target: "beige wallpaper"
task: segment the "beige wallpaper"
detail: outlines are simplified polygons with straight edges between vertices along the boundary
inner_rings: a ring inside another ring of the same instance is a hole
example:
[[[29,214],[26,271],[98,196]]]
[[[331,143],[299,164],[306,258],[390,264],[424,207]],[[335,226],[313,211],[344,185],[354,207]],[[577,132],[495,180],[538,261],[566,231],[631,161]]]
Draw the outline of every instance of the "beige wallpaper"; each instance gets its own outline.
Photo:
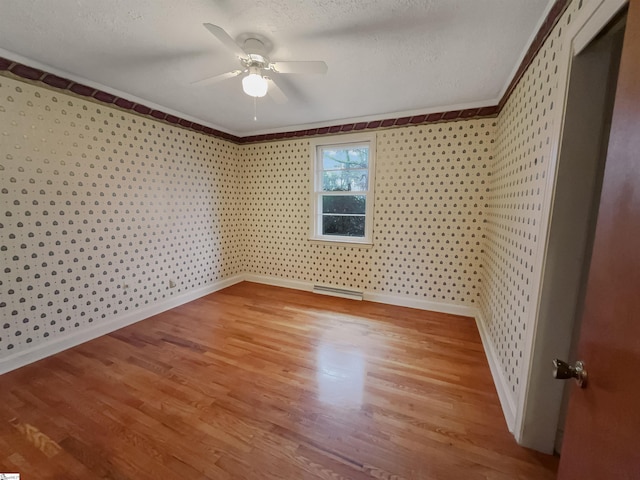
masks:
[[[472,306],[478,302],[481,271],[481,245],[489,166],[492,160],[495,126],[492,120],[472,120],[378,131],[373,247],[339,246],[309,241],[310,160],[308,139],[240,146],[9,78],[0,77],[0,256],[0,358],[237,275],[248,273],[449,304]]]
[[[566,25],[580,4],[573,1],[496,120],[483,119],[378,130],[374,218],[374,246],[339,246],[309,241],[310,161],[309,140],[297,139],[240,146],[1,76],[0,81],[0,359],[15,352],[242,273],[327,285],[405,298],[465,306],[479,306],[513,396],[517,398],[532,287],[532,266],[540,239],[541,211],[549,162],[553,104],[558,83],[557,54]]]
[[[242,219],[241,184],[236,145],[5,77],[0,77],[0,358],[62,336],[235,275],[242,271],[242,253],[239,249]]]
[[[553,136],[561,126],[554,123],[557,108],[562,108],[557,102],[558,89],[562,81],[559,54],[569,24],[582,5],[582,1],[572,1],[521,80],[498,117],[495,157],[489,168],[492,172],[487,199],[484,273],[480,306],[484,322],[498,356],[514,402],[518,397],[521,387],[522,360],[527,330],[533,321],[531,309],[535,299],[530,298],[538,279],[534,277],[534,264],[540,243],[545,232],[541,230],[544,212],[543,205],[546,197],[553,193],[547,187],[547,178],[550,174]]]
[[[311,182],[310,177],[311,152],[308,139],[290,140],[243,146],[240,153],[244,173],[245,197],[250,223],[246,231],[245,268],[247,273],[350,289],[472,307],[478,301],[481,269],[481,245],[489,166],[492,159],[495,128],[493,120],[482,119],[377,131],[377,147],[373,247],[343,246],[309,241],[310,203]]]

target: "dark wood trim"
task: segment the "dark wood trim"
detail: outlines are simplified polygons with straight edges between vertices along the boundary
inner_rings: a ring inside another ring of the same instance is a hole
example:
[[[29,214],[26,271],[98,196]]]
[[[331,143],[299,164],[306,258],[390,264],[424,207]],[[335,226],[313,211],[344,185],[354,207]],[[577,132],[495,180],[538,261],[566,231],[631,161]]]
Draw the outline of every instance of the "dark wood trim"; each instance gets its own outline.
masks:
[[[415,125],[475,118],[492,118],[498,115],[542,46],[571,0],[556,0],[528,50],[513,78],[498,105],[452,111],[448,111],[404,117],[356,123],[341,124],[327,127],[255,135],[240,137],[190,121],[178,117],[73,81],[0,57],[0,74],[8,72],[13,75],[34,82],[41,82],[52,88],[68,91],[80,96],[88,97],[95,101],[118,107],[136,114],[183,127],[194,131],[240,144],[258,143],[268,141],[323,135],[330,133],[343,133],[368,129],[389,128],[410,125]]]
[[[40,82],[55,89],[70,92],[79,96],[90,98],[95,101],[126,110],[141,116],[163,121],[192,130],[236,143],[242,143],[242,139],[234,135],[174,116],[169,114],[149,107],[76,82],[46,72],[42,70],[31,67],[0,57],[0,74],[8,74],[33,82]]]
[[[556,0],[549,12],[546,18],[532,42],[519,67],[505,92],[502,97],[498,105],[498,113],[501,111],[513,92],[515,88],[522,78],[524,74],[535,58],[537,54],[569,4],[571,0]]]

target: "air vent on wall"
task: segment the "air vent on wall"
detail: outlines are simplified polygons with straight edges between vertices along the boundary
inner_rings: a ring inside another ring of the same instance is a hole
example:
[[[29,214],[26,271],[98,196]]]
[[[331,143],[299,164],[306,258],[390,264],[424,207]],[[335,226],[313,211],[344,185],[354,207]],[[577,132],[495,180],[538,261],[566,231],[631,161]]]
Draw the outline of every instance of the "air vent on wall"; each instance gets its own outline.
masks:
[[[318,285],[313,285],[313,291],[314,293],[333,296],[357,300],[363,300],[363,293],[356,291],[343,289],[324,286]]]

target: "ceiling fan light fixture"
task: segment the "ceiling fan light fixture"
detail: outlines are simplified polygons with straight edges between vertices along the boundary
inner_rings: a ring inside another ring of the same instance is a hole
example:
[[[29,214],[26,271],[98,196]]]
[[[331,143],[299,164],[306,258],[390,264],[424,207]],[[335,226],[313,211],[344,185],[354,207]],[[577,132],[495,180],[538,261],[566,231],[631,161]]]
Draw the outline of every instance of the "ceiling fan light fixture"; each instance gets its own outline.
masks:
[[[266,79],[262,76],[259,69],[255,67],[251,67],[249,70],[249,75],[243,78],[242,81],[243,91],[248,95],[254,97],[263,97],[266,95],[268,88],[268,83]]]

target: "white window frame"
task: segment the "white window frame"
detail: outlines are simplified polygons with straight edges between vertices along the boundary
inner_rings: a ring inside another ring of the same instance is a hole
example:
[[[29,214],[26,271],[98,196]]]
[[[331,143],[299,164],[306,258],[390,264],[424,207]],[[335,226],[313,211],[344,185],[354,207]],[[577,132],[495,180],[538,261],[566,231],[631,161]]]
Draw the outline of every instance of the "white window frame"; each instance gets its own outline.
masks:
[[[371,245],[373,236],[374,193],[375,177],[376,145],[376,134],[370,132],[322,137],[311,140],[310,144],[311,150],[311,224],[310,240],[338,243],[362,244]],[[322,149],[341,148],[366,144],[369,150],[368,167],[368,187],[366,191],[348,192],[341,191],[335,192],[328,192],[322,191]],[[322,197],[326,195],[354,195],[354,194],[366,196],[365,219],[365,228],[364,237],[329,235],[322,235]]]

